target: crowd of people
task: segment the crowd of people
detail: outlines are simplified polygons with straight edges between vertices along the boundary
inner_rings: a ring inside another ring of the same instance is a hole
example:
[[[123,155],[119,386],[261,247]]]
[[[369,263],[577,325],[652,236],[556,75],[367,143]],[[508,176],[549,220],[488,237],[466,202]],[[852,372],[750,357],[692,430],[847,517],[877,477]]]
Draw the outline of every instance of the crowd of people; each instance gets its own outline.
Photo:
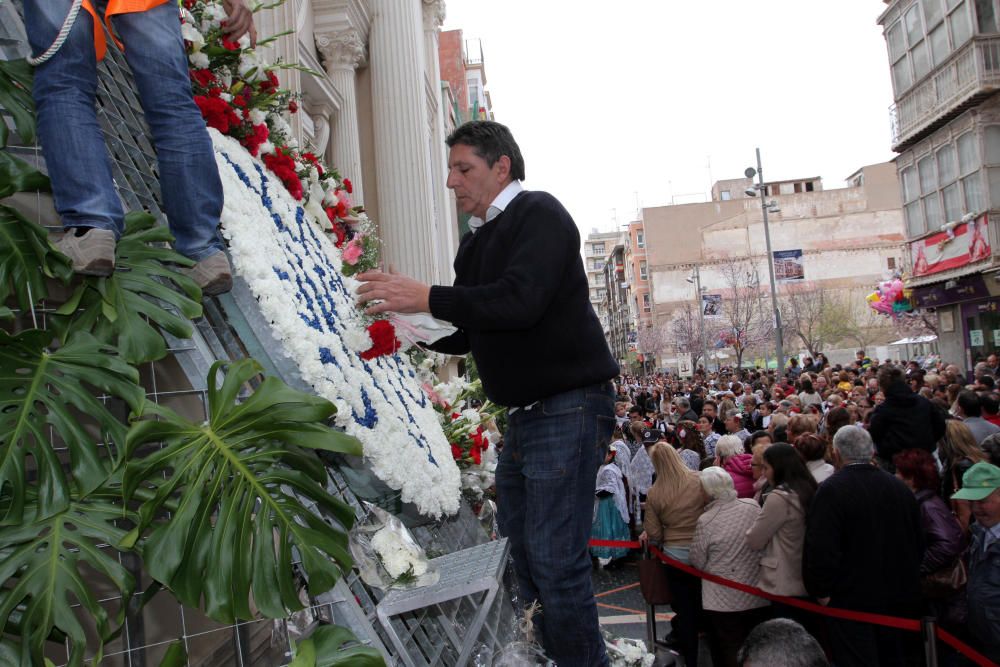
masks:
[[[597,478],[592,538],[653,543],[667,555],[704,571],[775,594],[839,608],[906,618],[935,617],[938,624],[1000,663],[1000,440],[1000,363],[992,355],[967,377],[956,365],[879,362],[859,351],[851,364],[833,365],[823,356],[792,361],[782,372],[756,370],[698,372],[689,380],[666,374],[642,377],[622,376],[616,384],[616,429]],[[754,629],[769,618],[782,617],[799,622],[840,666],[924,664],[920,635],[883,626],[823,616],[706,581],[664,565],[672,599],[671,643],[687,665],[698,665],[699,637],[705,637],[715,666],[737,665],[739,650]],[[594,546],[591,550],[596,567],[610,567],[633,554],[627,549]],[[940,664],[960,664],[961,657],[942,646]]]

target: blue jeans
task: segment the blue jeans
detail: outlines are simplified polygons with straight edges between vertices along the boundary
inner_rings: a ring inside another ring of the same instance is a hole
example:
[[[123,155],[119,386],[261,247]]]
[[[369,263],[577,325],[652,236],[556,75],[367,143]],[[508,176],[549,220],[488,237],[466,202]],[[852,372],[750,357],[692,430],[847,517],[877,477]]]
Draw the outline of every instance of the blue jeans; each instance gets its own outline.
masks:
[[[499,531],[509,539],[523,604],[539,601],[543,610],[534,619],[548,657],[562,667],[588,667],[609,664],[599,627],[596,604],[590,579],[591,561],[588,549],[598,469],[605,456],[615,421],[612,384],[603,383],[547,397],[530,410],[520,410],[511,415],[496,473]]]
[[[193,100],[187,58],[181,34],[177,2],[170,0],[148,11],[118,15],[112,20],[117,35],[125,45],[125,55],[134,77],[157,156],[163,206],[179,253],[198,261],[223,249],[217,230],[224,197],[212,145],[199,110]],[[55,206],[65,227],[93,227],[113,231],[118,238],[124,231],[124,212],[113,181],[110,160],[96,115],[97,67],[93,36],[93,18],[82,9],[67,39],[55,56],[35,69],[34,90],[39,135],[52,185]],[[71,6],[71,0],[24,0],[25,25],[33,53],[40,54],[52,44]],[[102,17],[107,0],[92,2]]]

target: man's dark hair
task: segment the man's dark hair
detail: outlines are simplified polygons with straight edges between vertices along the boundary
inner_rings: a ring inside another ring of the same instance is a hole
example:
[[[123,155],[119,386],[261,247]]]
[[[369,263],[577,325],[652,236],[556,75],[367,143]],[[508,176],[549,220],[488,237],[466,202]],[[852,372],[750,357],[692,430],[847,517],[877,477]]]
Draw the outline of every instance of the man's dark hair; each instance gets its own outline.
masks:
[[[979,396],[976,392],[969,390],[963,390],[958,395],[957,399],[958,405],[961,410],[964,417],[980,417],[982,413]]]
[[[993,393],[983,393],[979,395],[981,410],[991,416],[995,416],[1000,410],[1000,395]]]
[[[454,130],[446,139],[446,145],[450,148],[457,144],[462,144],[472,147],[476,155],[484,159],[491,168],[501,156],[506,155],[510,160],[510,175],[513,180],[525,180],[525,165],[519,147],[508,128],[504,125],[493,121],[481,120],[467,122]]]
[[[829,664],[820,645],[801,625],[787,618],[778,618],[762,623],[752,630],[737,653],[737,664],[743,667],[825,667]]]
[[[877,378],[879,387],[883,393],[887,392],[889,387],[896,382],[904,381],[904,376],[902,370],[893,366],[883,366],[878,372]]]
[[[979,383],[988,390],[994,389],[996,385],[995,381],[993,377],[988,375],[984,375],[977,379]]]

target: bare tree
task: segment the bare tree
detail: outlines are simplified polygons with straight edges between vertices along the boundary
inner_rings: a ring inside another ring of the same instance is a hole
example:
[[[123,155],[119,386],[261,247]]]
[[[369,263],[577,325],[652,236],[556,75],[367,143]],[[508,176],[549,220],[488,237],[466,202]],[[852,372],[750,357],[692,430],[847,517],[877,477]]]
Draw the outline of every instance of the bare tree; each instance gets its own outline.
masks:
[[[828,346],[850,336],[852,332],[851,321],[851,305],[841,292],[832,290],[826,290],[809,283],[784,284],[779,302],[784,331],[799,339],[813,359]]]
[[[645,355],[661,355],[666,349],[670,340],[669,328],[667,324],[661,324],[655,323],[648,326],[640,326],[637,333],[637,341],[638,351]]]
[[[764,308],[758,270],[749,261],[732,258],[722,262],[719,267],[727,291],[723,295],[721,313],[722,326],[715,339],[732,348],[736,356],[736,367],[741,368],[744,353],[748,350],[757,348],[770,341],[774,334],[773,317]]]
[[[685,302],[682,306],[673,311],[672,318],[668,325],[673,345],[678,352],[691,354],[693,368],[697,368],[702,359],[703,349],[699,316],[695,306],[690,302]]]

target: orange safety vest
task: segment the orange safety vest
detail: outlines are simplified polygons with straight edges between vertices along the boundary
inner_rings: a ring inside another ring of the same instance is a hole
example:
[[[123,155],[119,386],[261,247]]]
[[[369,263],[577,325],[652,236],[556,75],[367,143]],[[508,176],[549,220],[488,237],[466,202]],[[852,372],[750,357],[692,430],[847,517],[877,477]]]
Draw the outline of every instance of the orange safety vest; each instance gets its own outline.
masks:
[[[82,5],[93,18],[94,30],[94,41],[97,60],[102,60],[106,53],[106,39],[104,33],[104,26],[106,26],[108,33],[119,47],[124,49],[124,45],[115,37],[111,22],[113,15],[147,11],[170,0],[110,0],[105,13],[104,22],[101,21],[90,0],[83,0]]]

